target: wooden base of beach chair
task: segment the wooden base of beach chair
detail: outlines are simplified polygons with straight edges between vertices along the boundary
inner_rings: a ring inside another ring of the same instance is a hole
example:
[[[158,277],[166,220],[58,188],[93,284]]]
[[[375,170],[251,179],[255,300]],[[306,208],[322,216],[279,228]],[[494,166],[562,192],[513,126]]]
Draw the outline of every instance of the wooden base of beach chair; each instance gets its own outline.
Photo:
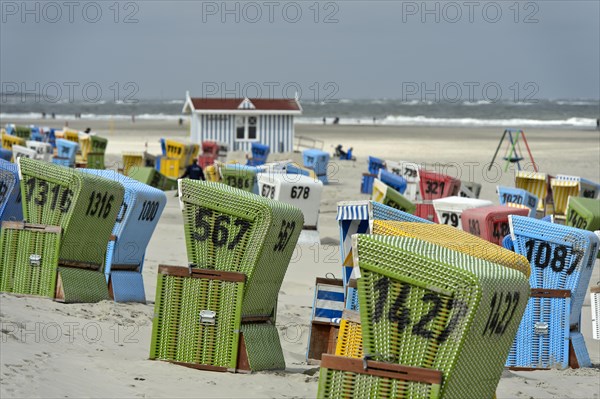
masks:
[[[335,352],[339,330],[339,325],[333,323],[329,323],[314,321],[312,323],[310,336],[309,349],[307,357],[307,364],[315,365],[319,365],[323,354],[334,354]]]

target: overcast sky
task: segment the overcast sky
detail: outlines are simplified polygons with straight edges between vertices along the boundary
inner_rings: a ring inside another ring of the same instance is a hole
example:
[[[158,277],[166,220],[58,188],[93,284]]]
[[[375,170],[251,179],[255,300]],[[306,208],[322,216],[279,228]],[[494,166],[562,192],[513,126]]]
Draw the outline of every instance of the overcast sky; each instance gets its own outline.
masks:
[[[0,31],[0,78],[2,85],[25,82],[28,87],[56,82],[98,83],[106,94],[114,81],[123,90],[133,90],[125,83],[134,81],[138,98],[183,98],[186,89],[195,94],[223,94],[260,87],[266,97],[270,86],[277,98],[285,87],[292,91],[299,86],[305,98],[319,92],[319,97],[334,95],[338,98],[402,98],[408,87],[430,88],[460,85],[467,92],[469,86],[478,99],[485,84],[501,88],[504,97],[525,96],[536,90],[535,98],[600,98],[600,1],[467,2],[427,2],[428,15],[422,2],[379,1],[306,1],[290,2],[268,1],[247,2],[155,1],[120,2],[118,16],[113,1],[40,3],[27,2],[28,14],[20,2],[3,1]]]

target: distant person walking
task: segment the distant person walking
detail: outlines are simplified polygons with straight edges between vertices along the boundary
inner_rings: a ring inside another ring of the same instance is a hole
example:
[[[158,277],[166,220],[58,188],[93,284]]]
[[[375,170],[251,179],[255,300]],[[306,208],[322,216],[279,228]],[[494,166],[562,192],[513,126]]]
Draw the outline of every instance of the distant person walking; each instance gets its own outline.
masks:
[[[600,130],[600,119],[599,117],[596,121],[597,129],[598,130]]]
[[[326,119],[324,116],[322,120],[323,121],[323,125],[326,125]]]
[[[187,177],[188,178],[194,180],[205,180],[205,177],[202,169],[197,163],[197,159],[193,159],[192,164],[186,167],[186,169],[184,173],[181,177],[182,179]]]

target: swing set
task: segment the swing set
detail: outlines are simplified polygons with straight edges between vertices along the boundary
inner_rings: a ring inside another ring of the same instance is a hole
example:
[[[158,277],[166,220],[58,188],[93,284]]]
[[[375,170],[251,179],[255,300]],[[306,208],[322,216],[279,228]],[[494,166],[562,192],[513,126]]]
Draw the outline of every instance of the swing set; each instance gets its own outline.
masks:
[[[504,140],[507,138],[508,140],[505,152],[503,159],[505,160],[504,172],[507,172],[509,163],[516,163],[518,170],[521,170],[520,162],[524,159],[522,155],[523,154],[520,143],[520,138],[524,143],[535,172],[538,172],[537,166],[531,153],[524,131],[516,129],[506,129],[503,134],[500,140],[488,169],[488,172],[492,167]]]

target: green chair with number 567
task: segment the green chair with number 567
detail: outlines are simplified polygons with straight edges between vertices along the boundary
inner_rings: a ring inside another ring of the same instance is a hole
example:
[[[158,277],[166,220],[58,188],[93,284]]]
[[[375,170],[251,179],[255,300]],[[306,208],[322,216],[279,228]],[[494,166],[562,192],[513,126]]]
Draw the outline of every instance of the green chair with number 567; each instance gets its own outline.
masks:
[[[275,317],[278,294],[291,257],[303,226],[303,215],[299,208],[282,202],[269,199],[219,183],[181,179],[179,183],[179,197],[183,212],[185,237],[190,268],[241,273],[246,277],[240,308],[232,305],[230,311],[241,312],[240,360],[236,369],[254,371],[286,368],[275,322]],[[155,324],[176,316],[191,298],[181,297],[178,304],[169,309],[161,310],[162,318],[155,318]],[[175,293],[162,291],[156,295],[162,295],[161,304]],[[153,337],[154,347],[160,347],[161,342],[154,342],[158,337]],[[228,300],[234,305],[235,297]],[[207,351],[214,350],[207,347]]]

